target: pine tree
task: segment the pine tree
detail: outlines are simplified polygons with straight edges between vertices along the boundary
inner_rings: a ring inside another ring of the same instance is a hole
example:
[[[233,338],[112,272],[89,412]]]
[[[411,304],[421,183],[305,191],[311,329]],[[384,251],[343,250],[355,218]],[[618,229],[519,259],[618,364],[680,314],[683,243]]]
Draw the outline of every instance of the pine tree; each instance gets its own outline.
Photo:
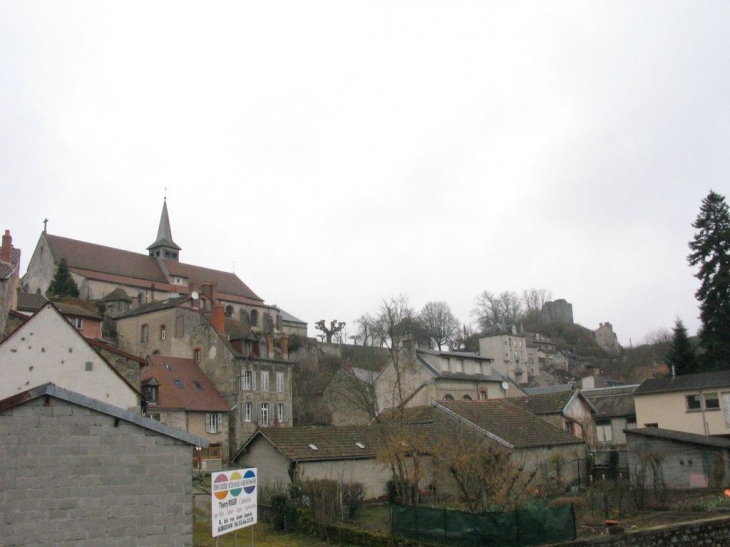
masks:
[[[67,296],[78,297],[80,293],[78,287],[71,274],[65,259],[62,258],[55,272],[48,291],[49,296],[63,297]]]
[[[700,213],[692,226],[697,230],[693,240],[688,243],[692,252],[688,257],[690,266],[700,266],[695,276],[701,281],[701,285],[695,295],[700,303],[700,318],[702,322],[700,333],[700,345],[704,351],[701,357],[703,370],[718,370],[730,368],[730,255],[730,212],[723,196],[711,191],[702,203]]]
[[[677,375],[691,374],[701,372],[695,351],[689,339],[688,332],[681,319],[677,319],[673,331],[672,345],[664,360],[665,364]]]

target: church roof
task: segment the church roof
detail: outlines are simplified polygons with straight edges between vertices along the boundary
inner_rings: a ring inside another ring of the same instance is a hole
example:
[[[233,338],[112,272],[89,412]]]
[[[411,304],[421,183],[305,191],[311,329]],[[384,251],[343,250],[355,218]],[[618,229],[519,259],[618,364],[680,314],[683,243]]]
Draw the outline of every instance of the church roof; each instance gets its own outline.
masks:
[[[44,235],[55,261],[59,262],[65,258],[70,270],[87,278],[143,288],[150,288],[153,284],[157,289],[186,294],[188,287],[170,284],[162,268],[163,265],[172,277],[183,277],[194,281],[199,285],[208,282],[217,284],[218,299],[260,305],[264,300],[257,295],[235,274],[182,263],[172,260],[159,259],[147,255],[44,233]]]
[[[171,232],[170,222],[165,199],[162,212],[156,241],[148,247],[148,250],[160,246],[168,247],[179,251],[181,249],[178,245],[174,243]]]

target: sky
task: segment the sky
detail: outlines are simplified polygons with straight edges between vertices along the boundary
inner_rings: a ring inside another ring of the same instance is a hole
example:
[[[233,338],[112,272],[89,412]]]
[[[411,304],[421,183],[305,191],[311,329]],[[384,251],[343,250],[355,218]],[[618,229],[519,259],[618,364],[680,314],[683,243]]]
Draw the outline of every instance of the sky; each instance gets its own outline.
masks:
[[[358,316],[377,313],[383,299],[405,294],[416,311],[431,301],[446,301],[461,323],[473,323],[472,311],[479,293],[543,289],[573,304],[574,321],[592,330],[609,321],[623,346],[635,345],[681,318],[693,335],[699,327],[696,278],[686,259],[702,199],[712,190],[730,198],[730,3],[724,1],[464,2],[439,1],[105,2],[46,2],[5,0],[0,7],[0,229],[10,231],[25,270],[47,219],[48,233],[142,253],[155,240],[164,197],[183,262],[234,272],[266,301],[309,323],[310,337],[318,319],[345,321],[351,336]]]

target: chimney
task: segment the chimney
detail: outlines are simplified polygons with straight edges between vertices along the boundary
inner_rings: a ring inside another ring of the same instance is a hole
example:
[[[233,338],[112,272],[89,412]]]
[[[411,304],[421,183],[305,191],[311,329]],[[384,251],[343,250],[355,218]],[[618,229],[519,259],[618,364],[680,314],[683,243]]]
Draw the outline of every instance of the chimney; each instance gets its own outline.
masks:
[[[289,342],[287,333],[282,333],[280,340],[280,346],[282,358],[288,360],[289,358]]]
[[[271,359],[274,357],[274,339],[273,334],[268,334],[266,337],[266,341],[268,353],[268,358]]]
[[[5,230],[5,232],[2,238],[2,248],[0,256],[0,260],[9,263],[11,262],[12,250],[12,238],[9,230]]]
[[[216,331],[220,334],[225,334],[225,314],[224,309],[222,305],[216,301],[213,305],[212,309],[211,318],[211,324]]]

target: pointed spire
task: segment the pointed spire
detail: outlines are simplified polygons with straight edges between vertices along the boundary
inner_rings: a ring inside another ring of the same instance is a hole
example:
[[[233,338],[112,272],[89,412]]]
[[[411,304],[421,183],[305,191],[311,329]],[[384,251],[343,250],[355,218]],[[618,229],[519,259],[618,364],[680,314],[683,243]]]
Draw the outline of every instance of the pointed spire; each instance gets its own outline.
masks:
[[[181,249],[172,239],[171,229],[165,196],[163,203],[163,207],[158,230],[157,238],[155,242],[147,248],[151,256],[179,261],[178,253]]]

